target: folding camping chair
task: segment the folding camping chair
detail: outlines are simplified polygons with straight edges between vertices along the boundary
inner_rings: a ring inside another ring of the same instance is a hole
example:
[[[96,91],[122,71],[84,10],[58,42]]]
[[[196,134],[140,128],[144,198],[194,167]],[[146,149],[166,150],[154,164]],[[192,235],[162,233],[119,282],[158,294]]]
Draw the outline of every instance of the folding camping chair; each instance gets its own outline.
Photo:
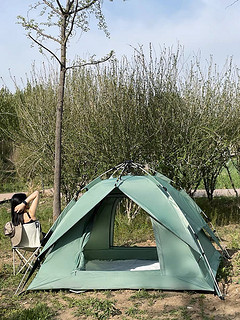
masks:
[[[39,221],[36,221],[31,223],[22,225],[22,234],[20,243],[16,246],[12,246],[13,258],[13,271],[14,275],[15,275],[25,270],[26,274],[30,268],[32,268],[34,262],[36,258],[39,253],[41,246],[41,241],[40,243],[42,233],[41,232],[41,227]]]

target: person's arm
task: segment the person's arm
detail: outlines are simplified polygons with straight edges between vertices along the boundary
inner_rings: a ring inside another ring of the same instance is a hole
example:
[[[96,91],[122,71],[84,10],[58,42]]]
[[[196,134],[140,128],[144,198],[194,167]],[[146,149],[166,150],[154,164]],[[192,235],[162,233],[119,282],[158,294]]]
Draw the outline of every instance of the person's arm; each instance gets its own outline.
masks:
[[[34,192],[25,199],[25,202],[28,204],[32,203],[31,204],[29,210],[30,215],[31,217],[35,217],[35,215],[38,205],[40,197],[39,191],[36,191]]]
[[[20,212],[24,210],[27,205],[30,205],[29,211],[31,218],[34,217],[35,217],[35,215],[37,208],[40,196],[39,193],[39,191],[36,191],[31,194],[20,204],[15,207],[15,211],[18,212]],[[30,204],[31,202],[31,206]]]

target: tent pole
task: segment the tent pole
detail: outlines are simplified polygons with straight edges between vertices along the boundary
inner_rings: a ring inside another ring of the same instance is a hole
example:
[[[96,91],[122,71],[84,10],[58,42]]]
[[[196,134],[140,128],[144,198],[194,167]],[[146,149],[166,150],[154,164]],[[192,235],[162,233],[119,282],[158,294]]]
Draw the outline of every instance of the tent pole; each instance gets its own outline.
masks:
[[[125,163],[122,163],[122,167],[124,164],[124,166],[119,176],[116,181],[116,185],[120,179],[121,181],[121,178],[124,172],[127,168],[132,166],[133,162],[131,161],[125,161]]]
[[[221,291],[219,287],[215,277],[213,273],[210,265],[203,248],[199,240],[198,236],[195,232],[191,226],[190,224],[189,227],[191,230],[196,240],[201,252],[202,256],[203,257],[206,264],[211,277],[213,277],[212,278],[216,292],[220,299],[223,300],[224,300],[224,296]]]
[[[123,167],[124,163],[121,163],[121,164],[117,166],[114,168],[112,168],[116,170],[112,173],[111,177],[113,177],[113,175]]]
[[[204,211],[202,211],[202,213],[208,222],[210,222],[213,233],[216,233],[216,237],[217,237],[219,241],[219,245],[218,245],[222,251],[223,255],[228,259],[231,259],[231,257],[229,253],[228,252],[228,251],[225,246],[221,244],[221,239],[218,234],[216,229],[212,223],[210,218],[208,217]]]
[[[123,165],[123,163],[120,164],[106,171],[97,177],[96,179],[100,178],[106,174],[114,170],[115,170],[116,173]],[[77,192],[75,194],[74,199],[75,197],[75,201],[78,197],[79,193],[85,189],[86,185],[82,186],[77,190]]]
[[[120,164],[112,168],[101,174],[98,178],[100,178],[104,175],[114,170],[115,170],[115,172],[119,170],[123,164],[123,163]]]
[[[151,175],[147,170],[143,168],[143,165],[135,163],[132,164],[134,165],[148,175]],[[152,170],[151,168],[150,170]]]

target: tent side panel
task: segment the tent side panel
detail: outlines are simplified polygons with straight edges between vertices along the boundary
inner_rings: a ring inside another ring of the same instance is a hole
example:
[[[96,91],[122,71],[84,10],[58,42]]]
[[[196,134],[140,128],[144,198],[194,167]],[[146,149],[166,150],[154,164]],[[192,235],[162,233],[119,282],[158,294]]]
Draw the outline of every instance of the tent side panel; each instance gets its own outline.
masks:
[[[40,255],[41,255],[47,250],[82,218],[91,210],[101,202],[115,187],[115,181],[109,179],[101,182],[93,186],[89,191],[85,192],[82,196],[77,202],[69,211],[61,221],[51,237],[44,247]]]
[[[181,239],[190,245],[195,251],[199,252],[199,249],[196,243],[188,229],[188,222],[184,216],[182,212],[176,204],[173,199],[163,192],[157,185],[153,183],[148,179],[144,177],[136,177],[127,179],[123,183],[119,185],[119,189],[135,202],[151,216],[165,226],[175,234]]]
[[[202,246],[210,265],[213,272],[216,277],[216,275],[221,259],[221,255],[214,247],[202,229],[201,232],[198,233],[199,240]]]
[[[200,230],[202,227],[206,225],[206,223],[200,214],[202,210],[199,207],[191,197],[183,190],[178,191],[177,189],[176,189],[169,183],[163,179],[157,174],[155,177],[156,180],[160,182],[163,186],[167,188],[167,190],[171,195],[174,200],[183,212],[187,215],[187,219],[191,222],[191,224],[195,231]]]
[[[118,201],[117,198],[111,197],[106,197],[102,202],[95,216],[91,233],[90,237],[85,249],[85,251],[95,249],[93,250],[100,249],[109,249],[111,240],[111,217],[114,212],[113,211],[115,208],[115,203]]]
[[[195,278],[202,279],[203,283],[205,282],[204,277],[202,271],[197,262],[196,258],[193,254],[191,248],[184,242],[156,221],[152,220],[153,227],[155,236],[158,254],[160,264],[160,268],[164,275],[179,277],[189,282],[193,282]]]
[[[63,278],[67,277],[76,269],[79,262],[79,258],[81,254],[82,243],[84,236],[84,230],[86,225],[88,221],[91,216],[91,212],[81,220],[62,237],[59,239],[50,252],[41,266],[37,274],[30,285],[29,288],[41,286],[43,284],[47,286],[51,286],[51,283],[58,281]]]

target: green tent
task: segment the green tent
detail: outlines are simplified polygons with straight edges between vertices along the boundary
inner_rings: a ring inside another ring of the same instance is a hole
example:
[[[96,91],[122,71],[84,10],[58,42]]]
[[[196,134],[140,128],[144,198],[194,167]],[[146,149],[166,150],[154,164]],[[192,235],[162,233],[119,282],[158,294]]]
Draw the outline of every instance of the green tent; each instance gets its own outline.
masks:
[[[200,214],[201,210],[192,199],[182,190],[178,190],[172,186],[170,179],[156,172],[151,174],[140,166],[131,162],[126,162],[114,168],[112,176],[103,179],[103,175],[94,180],[85,187],[85,191],[79,199],[73,199],[62,213],[51,229],[51,236],[41,252],[38,261],[42,260],[41,267],[27,290],[56,289],[84,290],[91,289],[155,289],[209,291],[216,292],[221,298],[222,296],[215,278],[220,261],[220,254],[210,242],[215,242],[221,247],[218,239]],[[114,221],[117,205],[125,197],[131,199],[147,213],[150,217],[156,242],[156,247],[118,247],[113,245]],[[141,170],[142,175],[132,175],[131,169]]]

